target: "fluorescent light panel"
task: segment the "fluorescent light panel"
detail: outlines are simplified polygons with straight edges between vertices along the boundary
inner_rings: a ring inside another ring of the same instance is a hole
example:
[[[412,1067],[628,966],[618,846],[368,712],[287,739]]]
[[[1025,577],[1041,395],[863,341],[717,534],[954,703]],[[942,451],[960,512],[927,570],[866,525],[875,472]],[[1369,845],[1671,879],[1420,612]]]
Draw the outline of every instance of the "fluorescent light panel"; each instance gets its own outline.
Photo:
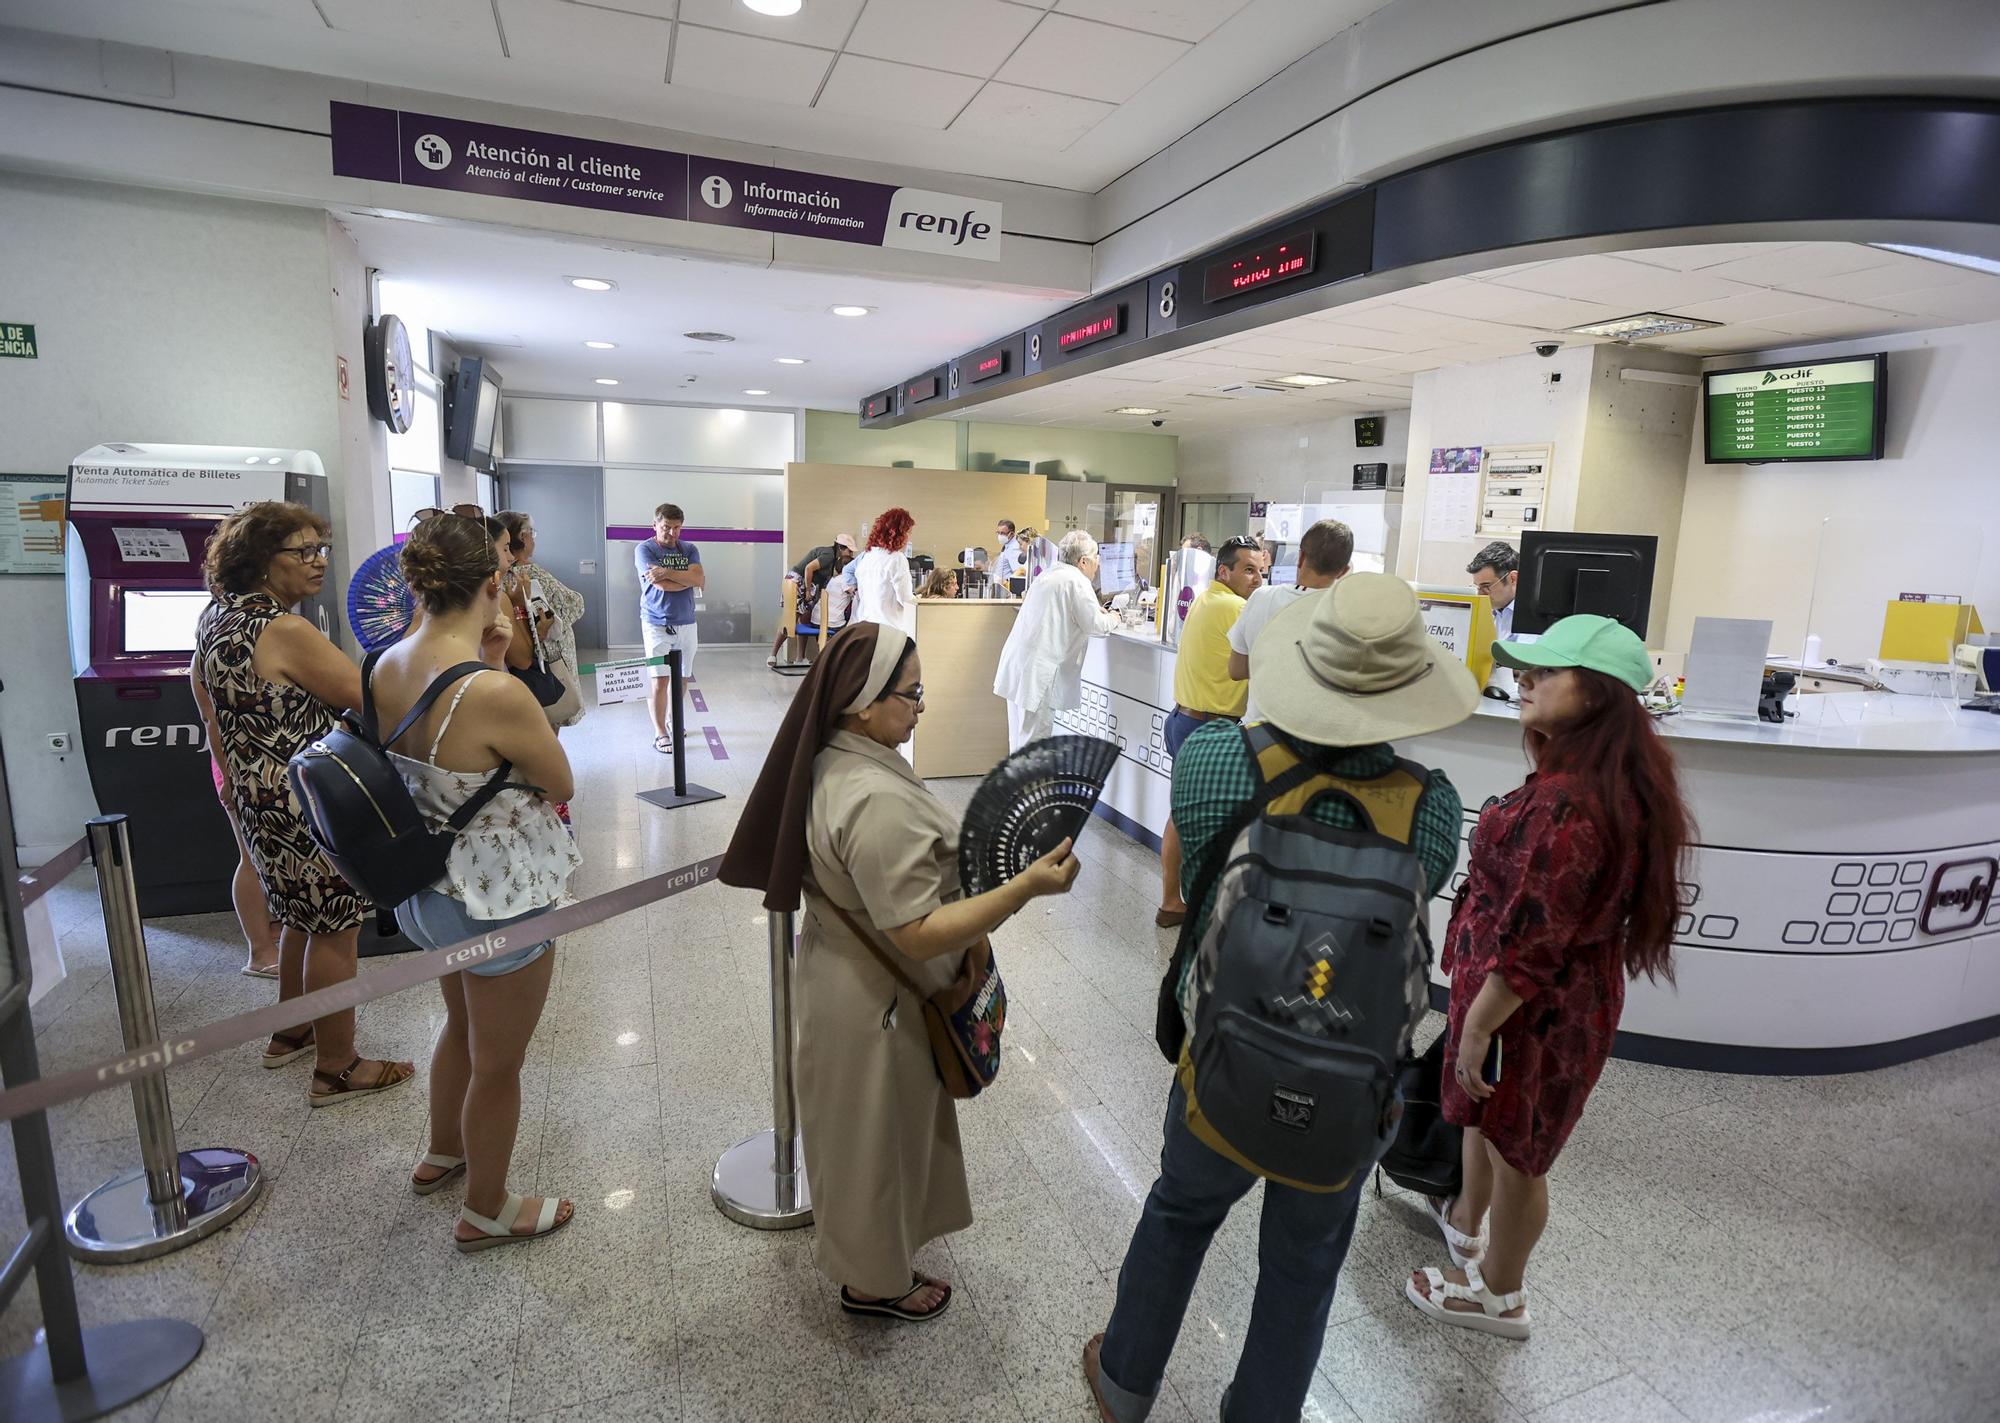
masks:
[[[1289,375],[1271,378],[1264,383],[1282,385],[1297,388],[1308,388],[1346,382],[1343,378],[1307,373],[1295,373]]]
[[[1921,246],[1883,243],[1871,243],[1872,247],[1922,259],[1951,265],[1991,275],[2000,275],[2000,260],[1987,257]]]
[[[1653,312],[1644,312],[1621,318],[1567,328],[1568,333],[1629,341],[1676,334],[1719,326],[1717,322]]]
[[[1131,416],[1151,416],[1163,413],[1162,409],[1158,408],[1135,406],[1124,406],[1111,409],[1107,413]]]

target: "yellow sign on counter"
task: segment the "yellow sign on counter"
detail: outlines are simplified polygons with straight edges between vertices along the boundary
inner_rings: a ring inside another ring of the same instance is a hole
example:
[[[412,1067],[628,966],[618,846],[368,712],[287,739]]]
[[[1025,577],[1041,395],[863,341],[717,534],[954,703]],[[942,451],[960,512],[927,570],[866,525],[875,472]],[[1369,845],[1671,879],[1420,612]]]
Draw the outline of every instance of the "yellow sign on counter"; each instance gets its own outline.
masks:
[[[1436,592],[1419,588],[1418,599],[1428,633],[1449,651],[1462,659],[1483,688],[1491,674],[1493,663],[1491,648],[1497,637],[1490,600],[1482,593]]]
[[[1896,600],[1887,604],[1878,657],[1884,662],[1951,663],[1956,647],[1965,641],[1968,634],[1985,632],[1976,609],[1971,604]]]

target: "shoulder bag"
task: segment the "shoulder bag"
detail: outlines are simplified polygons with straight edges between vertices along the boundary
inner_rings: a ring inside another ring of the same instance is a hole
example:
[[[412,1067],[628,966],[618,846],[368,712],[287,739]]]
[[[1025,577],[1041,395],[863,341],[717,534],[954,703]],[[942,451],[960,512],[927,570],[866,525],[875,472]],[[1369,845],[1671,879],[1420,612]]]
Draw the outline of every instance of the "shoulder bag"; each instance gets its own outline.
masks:
[[[828,899],[832,909],[898,983],[921,1002],[935,1067],[949,1097],[970,1100],[995,1081],[1001,1064],[1000,1041],[1006,1014],[1005,989],[988,939],[983,938],[967,952],[959,974],[944,990],[928,997],[865,927],[842,907]]]
[[[549,607],[538,580],[530,579],[527,593],[528,625],[535,652],[535,662],[529,671],[539,673],[558,684],[559,693],[552,702],[543,696],[543,688],[530,683],[552,727],[558,729],[580,720],[583,710],[581,692],[572,667],[570,676],[563,676],[555,666],[563,660],[560,646],[542,640],[535,616],[539,607]]]

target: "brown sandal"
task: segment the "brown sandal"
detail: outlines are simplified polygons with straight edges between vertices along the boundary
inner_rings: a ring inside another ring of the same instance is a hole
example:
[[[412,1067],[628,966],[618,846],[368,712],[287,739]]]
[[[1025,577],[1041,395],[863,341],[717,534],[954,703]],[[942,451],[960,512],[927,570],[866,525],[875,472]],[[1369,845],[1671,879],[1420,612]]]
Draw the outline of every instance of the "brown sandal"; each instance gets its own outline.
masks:
[[[414,1064],[382,1062],[384,1071],[381,1079],[369,1086],[356,1086],[351,1083],[352,1074],[365,1060],[358,1055],[338,1074],[316,1069],[312,1075],[313,1086],[308,1093],[309,1105],[315,1108],[360,1096],[372,1095],[401,1085],[414,1077]],[[327,1084],[331,1090],[317,1091],[321,1083]]]
[[[313,1049],[315,1045],[314,1028],[309,1024],[302,1032],[284,1033],[274,1033],[261,1059],[261,1065],[269,1070],[283,1067]],[[273,1052],[270,1045],[282,1045],[279,1051]]]

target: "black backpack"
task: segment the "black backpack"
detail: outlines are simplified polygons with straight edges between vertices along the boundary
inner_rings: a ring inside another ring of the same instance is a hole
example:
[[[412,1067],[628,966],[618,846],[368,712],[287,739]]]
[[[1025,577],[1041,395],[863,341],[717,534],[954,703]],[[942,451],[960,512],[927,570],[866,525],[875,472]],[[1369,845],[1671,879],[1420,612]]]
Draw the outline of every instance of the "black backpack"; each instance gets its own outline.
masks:
[[[457,664],[436,676],[389,738],[380,738],[372,691],[372,673],[383,649],[368,654],[362,667],[363,703],[359,712],[344,711],[335,727],[291,758],[287,774],[309,831],[329,862],[354,889],[379,906],[395,907],[444,876],[448,855],[457,837],[503,788],[538,789],[507,781],[512,763],[504,761],[439,830],[423,815],[387,752],[421,718],[448,687],[470,674],[492,669],[477,660]]]
[[[1443,1119],[1441,1105],[1444,1055],[1448,1030],[1439,1033],[1425,1052],[1404,1065],[1397,1076],[1404,1103],[1403,1116],[1390,1147],[1378,1163],[1377,1192],[1379,1196],[1381,1174],[1406,1190],[1441,1199],[1457,1196],[1462,1186],[1462,1129]]]

